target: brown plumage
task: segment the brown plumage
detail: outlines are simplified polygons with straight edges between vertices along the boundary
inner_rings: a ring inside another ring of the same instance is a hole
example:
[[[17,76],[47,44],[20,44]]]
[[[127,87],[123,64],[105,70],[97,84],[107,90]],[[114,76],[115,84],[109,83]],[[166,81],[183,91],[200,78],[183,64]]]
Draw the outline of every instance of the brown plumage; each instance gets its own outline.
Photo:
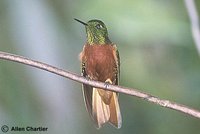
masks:
[[[83,63],[85,63],[86,69],[86,74],[93,78],[92,79],[105,82],[109,77],[111,80],[116,82],[116,77],[118,62],[116,55],[116,50],[115,45],[90,45],[86,44],[83,49],[83,50],[80,55],[80,58]],[[117,83],[112,83],[115,84]]]
[[[80,54],[80,59],[82,63],[82,75],[90,79],[108,83],[118,85],[119,69],[119,55],[117,50],[116,45],[112,44],[92,45],[86,44],[83,49],[83,50]],[[86,107],[92,118],[94,120],[97,127],[100,128],[104,123],[109,122],[116,127],[119,128],[121,127],[121,115],[118,102],[118,94],[115,92],[113,92],[106,90],[96,88],[83,84],[83,89],[86,106]]]

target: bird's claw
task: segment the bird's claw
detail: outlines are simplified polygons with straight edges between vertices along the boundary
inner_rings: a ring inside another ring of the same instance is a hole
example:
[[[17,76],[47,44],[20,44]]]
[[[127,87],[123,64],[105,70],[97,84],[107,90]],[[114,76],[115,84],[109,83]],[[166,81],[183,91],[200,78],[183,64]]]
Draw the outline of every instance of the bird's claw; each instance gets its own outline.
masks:
[[[106,81],[104,84],[106,89],[107,88],[108,88],[110,84],[111,83]]]
[[[90,81],[90,77],[88,76],[85,77],[87,81]]]
[[[109,79],[107,79],[104,84],[105,86],[106,89],[111,83],[112,85],[112,81]]]

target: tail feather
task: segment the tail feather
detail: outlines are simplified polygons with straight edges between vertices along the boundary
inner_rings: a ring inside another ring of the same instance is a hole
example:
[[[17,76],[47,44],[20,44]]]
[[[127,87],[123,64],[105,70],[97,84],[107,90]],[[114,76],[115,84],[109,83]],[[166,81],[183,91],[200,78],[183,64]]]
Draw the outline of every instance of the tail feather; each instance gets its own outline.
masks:
[[[118,128],[121,128],[122,121],[121,116],[119,105],[118,101],[118,97],[117,93],[113,92],[113,96],[112,97],[110,105],[109,103],[110,112],[111,112],[109,120],[110,124],[111,124]]]
[[[97,88],[93,88],[93,97],[92,106],[93,104],[92,110],[92,114],[96,123],[97,123],[97,127],[99,128],[105,123],[109,121],[110,116],[110,112],[109,105],[107,105],[102,101],[101,97],[98,92],[97,90],[98,90]]]
[[[106,91],[101,89],[95,88],[93,86],[92,99],[92,115],[94,120],[95,120],[97,127],[98,128],[100,128],[104,123],[108,122],[117,128],[121,128],[122,122],[121,116],[118,99],[118,93],[114,92],[111,92],[112,94],[109,94],[111,98],[109,102],[107,102],[107,99],[103,99],[102,97],[104,97],[101,95],[107,94],[105,93],[109,91]],[[112,84],[112,81],[109,79],[107,79],[106,82],[108,82]],[[108,92],[110,93],[110,91]]]
[[[106,104],[101,97],[98,91],[99,90],[101,90],[97,88],[93,88],[92,99],[92,113],[93,119],[94,119],[96,123],[98,128],[100,128],[104,123],[108,122],[117,128],[121,128],[122,121],[121,116],[118,100],[118,94],[116,92],[112,92],[112,96],[109,104]],[[108,78],[108,81],[106,82],[111,82]]]

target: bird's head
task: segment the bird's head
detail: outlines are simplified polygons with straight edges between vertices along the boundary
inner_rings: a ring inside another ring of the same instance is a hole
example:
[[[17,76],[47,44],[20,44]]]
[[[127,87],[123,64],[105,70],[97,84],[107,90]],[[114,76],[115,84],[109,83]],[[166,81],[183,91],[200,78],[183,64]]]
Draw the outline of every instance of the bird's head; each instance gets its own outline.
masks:
[[[107,44],[111,43],[110,39],[109,41],[107,29],[105,25],[102,21],[98,20],[91,20],[86,23],[81,21],[77,19],[74,19],[77,21],[84,25],[85,25],[87,37],[87,43],[91,45],[96,44],[101,44],[99,45]]]

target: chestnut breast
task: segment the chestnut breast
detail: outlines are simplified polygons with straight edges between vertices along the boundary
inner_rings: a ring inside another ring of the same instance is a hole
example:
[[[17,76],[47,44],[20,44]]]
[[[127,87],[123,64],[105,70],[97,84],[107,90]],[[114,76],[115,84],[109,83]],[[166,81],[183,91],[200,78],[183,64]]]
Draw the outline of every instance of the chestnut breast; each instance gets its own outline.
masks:
[[[115,58],[114,54],[116,54],[115,51],[115,47],[114,49],[113,45],[109,45],[105,44],[107,45],[85,45],[85,46],[82,53],[81,52],[81,57],[80,57],[83,62],[85,62],[86,70],[87,75],[92,79],[97,80],[104,82],[108,79],[109,79],[112,81],[116,80],[115,79],[115,77],[117,62],[116,63]]]

